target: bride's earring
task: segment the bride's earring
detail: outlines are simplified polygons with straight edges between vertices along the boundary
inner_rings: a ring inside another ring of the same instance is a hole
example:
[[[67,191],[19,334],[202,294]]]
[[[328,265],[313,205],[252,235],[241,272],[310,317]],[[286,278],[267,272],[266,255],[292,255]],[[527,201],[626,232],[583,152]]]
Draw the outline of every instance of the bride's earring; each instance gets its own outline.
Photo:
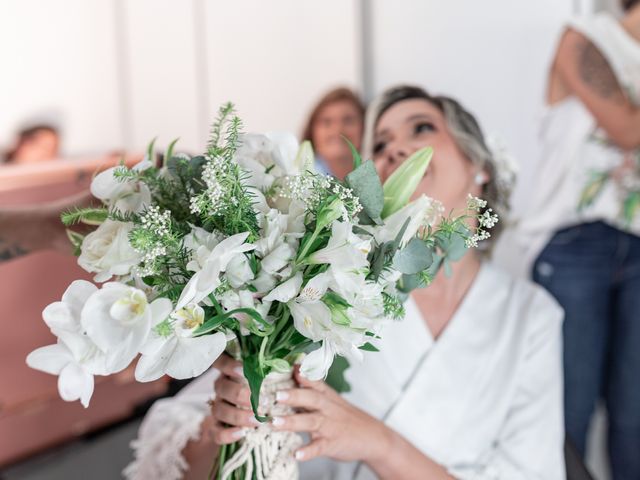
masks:
[[[482,171],[478,171],[480,172],[477,172],[474,178],[474,183],[477,185],[483,185],[486,183],[487,183],[486,175]]]

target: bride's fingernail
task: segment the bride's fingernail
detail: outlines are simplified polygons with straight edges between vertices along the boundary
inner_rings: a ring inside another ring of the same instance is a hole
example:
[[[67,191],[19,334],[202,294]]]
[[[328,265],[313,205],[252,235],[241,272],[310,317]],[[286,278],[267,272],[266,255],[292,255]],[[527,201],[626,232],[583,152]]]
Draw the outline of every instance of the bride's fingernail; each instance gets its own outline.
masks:
[[[299,461],[303,459],[304,457],[304,452],[303,452],[299,450],[295,452],[295,459]]]
[[[244,377],[244,372],[242,367],[235,367],[234,369],[234,373],[238,376],[240,377]]]
[[[234,432],[232,435],[235,438],[244,438],[246,435],[246,431],[243,429],[242,429]]]
[[[283,391],[278,391],[276,394],[276,401],[284,401],[288,399],[289,398],[289,394],[287,392]]]
[[[272,424],[277,427],[278,426],[282,426],[285,422],[283,418],[281,417],[274,417],[272,421]]]

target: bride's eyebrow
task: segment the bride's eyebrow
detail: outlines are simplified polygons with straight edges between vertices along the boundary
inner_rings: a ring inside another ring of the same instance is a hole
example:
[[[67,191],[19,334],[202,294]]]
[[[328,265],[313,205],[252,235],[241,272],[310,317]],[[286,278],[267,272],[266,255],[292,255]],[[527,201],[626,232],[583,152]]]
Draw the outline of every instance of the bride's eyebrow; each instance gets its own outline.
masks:
[[[424,120],[432,122],[435,122],[435,119],[431,116],[427,114],[415,114],[408,117],[405,121],[405,123],[410,123],[414,122],[418,120]]]

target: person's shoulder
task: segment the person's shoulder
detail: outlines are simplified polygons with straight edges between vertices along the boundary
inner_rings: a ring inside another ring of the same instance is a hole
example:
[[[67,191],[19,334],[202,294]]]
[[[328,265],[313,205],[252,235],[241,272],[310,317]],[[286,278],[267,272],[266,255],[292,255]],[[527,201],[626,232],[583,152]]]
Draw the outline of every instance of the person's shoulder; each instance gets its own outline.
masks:
[[[542,287],[525,278],[515,277],[501,268],[490,263],[486,263],[483,267],[491,277],[491,282],[496,286],[500,285],[504,293],[504,309],[507,317],[511,317],[513,321],[534,329],[545,328],[556,329],[562,323],[564,312],[556,300]]]

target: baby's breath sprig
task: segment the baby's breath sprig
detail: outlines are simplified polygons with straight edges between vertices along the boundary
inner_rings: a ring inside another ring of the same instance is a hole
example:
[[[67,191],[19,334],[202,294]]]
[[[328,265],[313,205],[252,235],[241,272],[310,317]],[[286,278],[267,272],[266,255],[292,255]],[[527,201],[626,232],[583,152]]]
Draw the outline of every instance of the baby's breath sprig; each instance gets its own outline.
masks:
[[[487,201],[476,197],[469,194],[467,200],[467,207],[470,212],[468,216],[476,218],[478,222],[478,225],[475,232],[469,237],[465,241],[467,248],[477,248],[480,242],[491,237],[489,230],[495,226],[499,220],[497,214],[495,214],[491,208],[487,208]]]

